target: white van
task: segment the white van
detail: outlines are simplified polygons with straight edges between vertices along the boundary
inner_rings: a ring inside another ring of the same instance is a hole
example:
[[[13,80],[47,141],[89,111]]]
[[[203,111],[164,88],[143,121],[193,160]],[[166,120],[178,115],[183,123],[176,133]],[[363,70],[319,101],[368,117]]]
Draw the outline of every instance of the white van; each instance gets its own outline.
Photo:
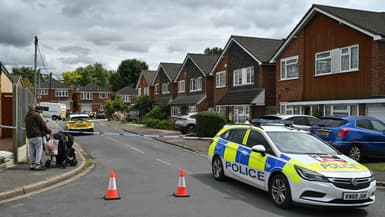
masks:
[[[65,120],[66,118],[66,105],[61,103],[44,102],[40,102],[40,104],[36,106],[36,109],[40,112],[42,113],[43,117],[48,117],[53,119],[51,120],[57,120],[57,119],[61,120]]]

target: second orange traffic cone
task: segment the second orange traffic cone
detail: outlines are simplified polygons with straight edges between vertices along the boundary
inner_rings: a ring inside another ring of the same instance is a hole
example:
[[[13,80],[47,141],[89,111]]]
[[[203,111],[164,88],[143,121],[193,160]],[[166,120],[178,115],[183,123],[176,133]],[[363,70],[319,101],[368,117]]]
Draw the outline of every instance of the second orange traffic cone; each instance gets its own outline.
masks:
[[[117,189],[116,181],[115,176],[115,174],[113,170],[110,172],[108,188],[105,196],[104,197],[105,200],[116,200],[120,199]]]
[[[190,196],[187,191],[186,187],[184,171],[181,168],[180,173],[179,179],[178,181],[178,185],[175,193],[172,194],[176,197],[188,197]]]

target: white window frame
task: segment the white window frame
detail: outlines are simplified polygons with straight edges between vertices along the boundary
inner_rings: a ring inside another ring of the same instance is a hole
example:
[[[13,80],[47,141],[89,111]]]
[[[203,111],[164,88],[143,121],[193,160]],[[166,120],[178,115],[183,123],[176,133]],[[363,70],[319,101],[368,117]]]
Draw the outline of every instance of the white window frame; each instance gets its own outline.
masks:
[[[254,66],[249,66],[251,67],[248,67],[237,69],[233,71],[233,86],[239,86],[250,85],[254,84]]]
[[[48,89],[40,89],[39,91],[39,95],[48,95]]]
[[[171,114],[170,112],[171,116],[171,117],[175,117],[179,115],[180,113],[180,107],[178,106],[171,106]]]
[[[359,45],[357,44],[355,45],[349,46],[341,48],[340,51],[340,56],[341,60],[340,69],[341,72],[348,72],[355,71],[359,70]],[[352,50],[353,48],[357,48],[357,66],[355,67],[352,66]],[[345,56],[349,57],[348,58],[348,69],[344,70],[341,68],[343,67],[342,62],[342,58]],[[347,49],[349,51],[346,53],[342,53],[344,49]]]
[[[234,106],[233,109],[234,112],[233,117],[234,123],[245,123],[247,119],[248,121],[250,118],[250,107],[246,105],[241,105],[237,106]]]
[[[181,80],[179,81],[178,82],[178,93],[185,93],[185,80]]]
[[[56,89],[55,92],[55,97],[68,97],[68,89]]]
[[[197,109],[195,105],[193,106],[188,106],[188,113],[194,113],[198,110]]]
[[[196,77],[198,78],[194,78],[190,79],[190,92],[194,92],[201,91],[202,89],[202,77]]]
[[[217,88],[221,88],[226,87],[226,71],[220,71],[222,72],[217,72],[215,77],[216,87]]]
[[[316,75],[324,75],[331,74],[332,72],[332,57],[330,49],[329,51],[325,51],[316,53],[315,56],[315,71]],[[322,73],[318,72],[318,61],[330,61],[330,71],[328,72],[324,72]],[[318,57],[318,55],[326,54],[327,53],[330,55],[326,57]]]
[[[93,93],[91,92],[87,92],[83,91],[82,93],[81,91],[81,100],[93,100]]]
[[[166,83],[162,83],[162,94],[166,94],[170,93],[169,88],[169,84],[171,83],[168,82]]]
[[[222,105],[216,105],[215,111],[219,114],[223,114],[221,115],[226,116],[226,106]]]
[[[127,103],[131,103],[131,96],[129,95],[123,95],[121,96],[123,101],[123,102]]]
[[[108,99],[109,98],[109,94],[106,92],[99,92],[99,99]]]
[[[298,56],[292,56],[294,57],[290,57],[282,59],[281,58],[280,72],[280,76],[281,80],[287,80],[298,79],[299,77],[298,60]],[[288,77],[288,67],[293,66],[291,65],[296,65],[296,70],[297,68],[296,75],[297,76],[292,77]],[[292,60],[296,60],[296,61],[292,63],[287,63],[290,62]]]
[[[139,86],[138,91],[138,96],[141,96],[141,88]]]
[[[154,93],[155,95],[159,95],[160,94],[160,90],[159,83],[156,83],[154,86]]]
[[[146,96],[149,96],[149,86],[145,87],[144,88],[144,94],[142,95]]]
[[[327,104],[329,105],[324,105],[324,115],[327,116],[339,115],[354,116],[358,116],[359,114],[359,108],[358,104]],[[336,108],[342,106],[346,106],[344,107],[346,108],[342,109]]]

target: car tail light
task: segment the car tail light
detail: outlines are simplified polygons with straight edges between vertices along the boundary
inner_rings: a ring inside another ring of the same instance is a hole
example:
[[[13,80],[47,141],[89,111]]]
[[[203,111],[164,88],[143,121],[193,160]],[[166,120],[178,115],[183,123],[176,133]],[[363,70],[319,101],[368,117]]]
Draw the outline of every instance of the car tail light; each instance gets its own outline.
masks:
[[[347,129],[344,128],[340,130],[337,136],[337,137],[342,138],[346,136],[350,131],[351,130]]]

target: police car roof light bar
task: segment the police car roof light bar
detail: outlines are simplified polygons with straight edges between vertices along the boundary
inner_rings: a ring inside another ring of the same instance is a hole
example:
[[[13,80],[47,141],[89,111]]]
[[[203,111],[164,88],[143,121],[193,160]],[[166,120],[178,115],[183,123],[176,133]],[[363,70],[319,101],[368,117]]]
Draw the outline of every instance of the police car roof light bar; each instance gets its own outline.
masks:
[[[276,124],[287,126],[291,126],[295,123],[291,120],[278,120],[262,119],[253,119],[252,122],[255,126],[272,125],[278,125]]]

